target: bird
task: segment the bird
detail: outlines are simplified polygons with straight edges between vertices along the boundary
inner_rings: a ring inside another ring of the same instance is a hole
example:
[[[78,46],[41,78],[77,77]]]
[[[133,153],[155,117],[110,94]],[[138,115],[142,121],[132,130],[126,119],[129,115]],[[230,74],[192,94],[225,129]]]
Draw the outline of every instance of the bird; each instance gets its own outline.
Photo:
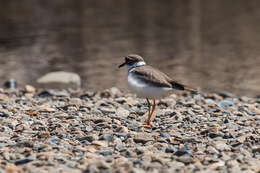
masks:
[[[185,90],[190,91],[197,94],[197,90],[187,86],[172,79],[164,73],[157,69],[149,65],[147,65],[142,56],[135,54],[131,54],[124,57],[124,61],[118,68],[125,66],[127,67],[127,82],[128,88],[140,98],[145,98],[147,102],[148,106],[148,118],[145,125],[149,127],[152,126],[151,119],[153,115],[156,108],[156,100],[161,98],[171,91],[176,90]],[[152,100],[152,105],[150,101],[150,100]]]

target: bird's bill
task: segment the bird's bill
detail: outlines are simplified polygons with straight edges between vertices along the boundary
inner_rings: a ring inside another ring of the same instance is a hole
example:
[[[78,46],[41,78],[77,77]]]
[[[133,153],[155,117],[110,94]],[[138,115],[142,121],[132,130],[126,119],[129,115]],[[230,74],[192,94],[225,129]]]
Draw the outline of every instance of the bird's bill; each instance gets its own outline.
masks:
[[[125,65],[125,61],[124,63],[118,66],[118,68],[120,68],[124,66]]]

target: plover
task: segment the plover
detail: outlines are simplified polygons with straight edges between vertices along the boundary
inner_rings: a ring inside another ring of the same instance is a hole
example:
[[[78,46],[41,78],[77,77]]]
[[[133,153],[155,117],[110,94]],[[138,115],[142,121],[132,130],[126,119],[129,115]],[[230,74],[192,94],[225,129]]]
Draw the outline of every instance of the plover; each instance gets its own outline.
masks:
[[[127,83],[130,90],[135,93],[138,97],[147,99],[148,109],[148,117],[147,121],[146,126],[151,126],[151,119],[156,107],[156,99],[159,99],[169,92],[175,89],[180,90],[185,90],[193,92],[198,92],[194,89],[186,86],[172,79],[162,72],[146,64],[144,60],[141,56],[133,54],[132,54],[125,57],[125,62],[117,67],[121,68],[126,65],[128,70],[127,77]],[[149,99],[153,100],[152,110],[151,108],[151,104]]]

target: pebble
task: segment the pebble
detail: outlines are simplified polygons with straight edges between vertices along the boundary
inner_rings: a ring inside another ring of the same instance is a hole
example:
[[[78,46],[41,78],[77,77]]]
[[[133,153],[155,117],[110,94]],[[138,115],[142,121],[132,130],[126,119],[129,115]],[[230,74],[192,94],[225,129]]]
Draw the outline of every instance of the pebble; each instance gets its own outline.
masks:
[[[66,90],[46,90],[42,91],[39,93],[38,94],[39,97],[48,97],[52,96],[61,97],[69,97],[70,95],[70,93]]]
[[[216,141],[214,144],[215,148],[220,151],[226,151],[230,150],[231,147],[228,145],[223,141]]]
[[[0,113],[0,118],[8,118],[10,116],[6,113]]]
[[[106,107],[99,107],[99,109],[102,113],[107,114],[114,114],[116,111],[115,112],[114,108]]]
[[[36,159],[28,158],[24,158],[26,159],[23,159],[15,161],[15,163],[14,164],[18,166],[21,165],[26,164]]]
[[[4,83],[4,87],[7,88],[13,89],[17,88],[17,82],[13,79],[11,79],[9,80]]]
[[[33,86],[29,85],[25,85],[25,92],[28,93],[35,93],[36,91],[36,90]]]
[[[108,142],[106,141],[94,141],[90,144],[103,147],[108,147]]]
[[[119,107],[116,112],[116,115],[121,118],[127,118],[130,113],[129,111],[123,108]]]
[[[172,146],[168,146],[165,150],[166,153],[174,153],[178,150],[176,148]]]
[[[109,142],[113,142],[114,140],[114,136],[111,134],[104,134],[100,136],[100,140],[105,140]]]
[[[103,149],[105,150],[100,150],[96,153],[103,155],[103,156],[107,156],[112,155],[113,151],[113,149]]]
[[[227,100],[223,100],[219,102],[219,106],[224,109],[226,109],[230,107],[233,107],[234,105],[235,104],[231,101]]]
[[[125,134],[129,132],[128,128],[124,126],[119,126],[115,131],[120,133],[124,133]]]
[[[179,156],[192,156],[192,152],[189,148],[188,146],[185,146],[181,148],[174,153],[174,155]]]
[[[140,143],[144,144],[150,141],[153,141],[153,138],[151,134],[147,133],[139,133],[141,134],[136,134],[133,139],[134,139],[135,144],[136,143]]]

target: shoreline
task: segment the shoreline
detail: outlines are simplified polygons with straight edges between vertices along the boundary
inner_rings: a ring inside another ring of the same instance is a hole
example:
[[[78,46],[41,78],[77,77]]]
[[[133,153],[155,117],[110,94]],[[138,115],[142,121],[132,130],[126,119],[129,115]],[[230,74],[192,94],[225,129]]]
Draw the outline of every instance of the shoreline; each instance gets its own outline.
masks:
[[[0,161],[0,172],[126,172],[194,172],[198,171],[213,172],[260,172],[260,106],[260,98],[238,97],[231,94],[219,94],[215,93],[196,95],[184,92],[170,95],[158,101],[152,128],[139,127],[147,117],[147,108],[145,104],[145,99],[137,99],[133,94],[123,94],[118,88],[112,88],[101,92],[58,90],[45,90],[29,93],[22,89],[6,90],[0,89]]]

